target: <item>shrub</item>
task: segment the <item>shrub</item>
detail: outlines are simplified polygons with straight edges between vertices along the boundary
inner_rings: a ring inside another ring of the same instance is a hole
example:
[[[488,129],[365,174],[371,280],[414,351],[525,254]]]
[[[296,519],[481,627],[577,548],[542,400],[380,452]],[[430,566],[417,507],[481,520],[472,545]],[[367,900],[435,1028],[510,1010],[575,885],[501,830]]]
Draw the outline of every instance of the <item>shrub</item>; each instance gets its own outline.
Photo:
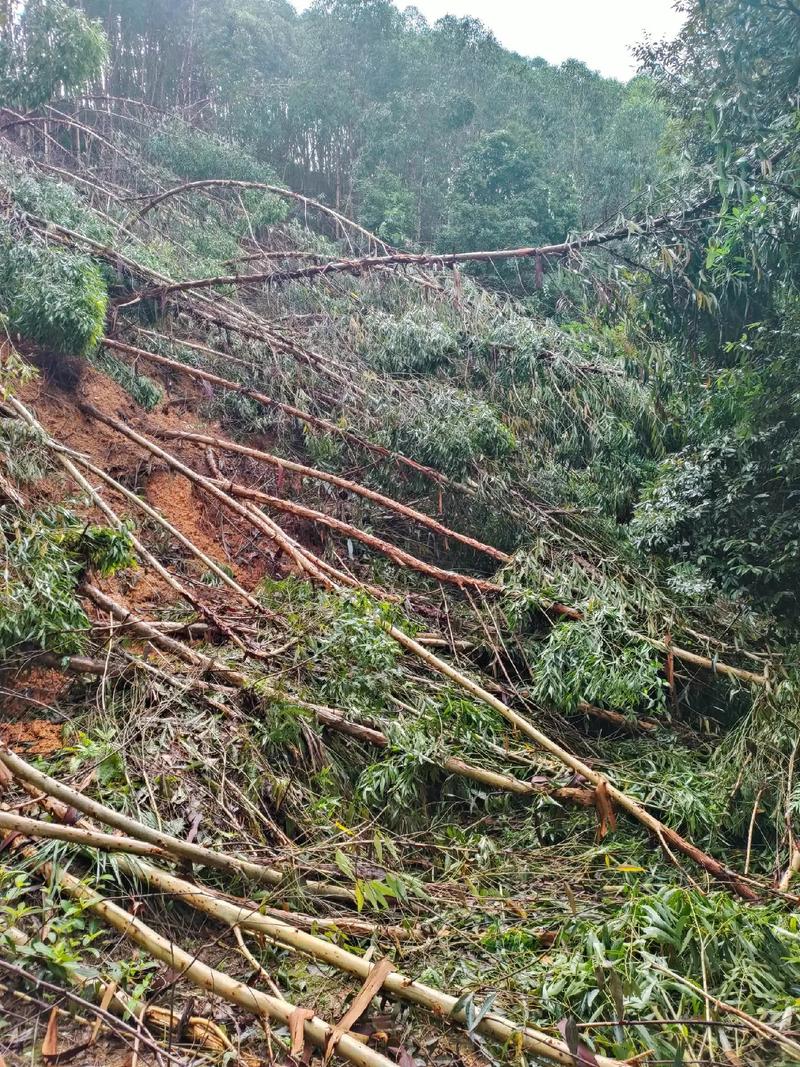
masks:
[[[369,363],[378,368],[396,374],[431,373],[459,355],[459,338],[454,329],[424,308],[414,308],[398,319],[384,314],[376,314],[364,346],[364,354]]]
[[[448,386],[433,384],[420,389],[416,402],[390,408],[385,412],[384,433],[390,446],[455,478],[463,478],[474,463],[483,459],[499,459],[511,453],[516,445],[514,436],[487,403]]]
[[[0,590],[0,655],[6,655],[22,646],[31,645],[59,654],[68,654],[80,651],[89,623],[76,596],[76,586],[83,571],[90,565],[106,577],[133,563],[130,540],[126,533],[99,526],[88,526],[63,509],[52,509],[0,530],[0,537],[4,542],[5,568]]]
[[[61,226],[80,232],[97,241],[111,243],[114,237],[113,227],[103,221],[87,207],[73,188],[61,181],[45,179],[26,173],[20,174],[18,170],[9,166],[2,169],[1,178],[12,188],[15,203],[26,212]]]
[[[187,181],[222,178],[246,181],[269,182],[274,178],[269,168],[258,162],[240,145],[197,129],[176,118],[172,118],[157,132],[150,137],[147,148],[152,158]]]
[[[94,350],[103,333],[108,297],[106,286],[100,269],[87,257],[28,241],[14,241],[10,231],[0,232],[0,311],[7,315],[9,330],[60,355],[85,356]]]

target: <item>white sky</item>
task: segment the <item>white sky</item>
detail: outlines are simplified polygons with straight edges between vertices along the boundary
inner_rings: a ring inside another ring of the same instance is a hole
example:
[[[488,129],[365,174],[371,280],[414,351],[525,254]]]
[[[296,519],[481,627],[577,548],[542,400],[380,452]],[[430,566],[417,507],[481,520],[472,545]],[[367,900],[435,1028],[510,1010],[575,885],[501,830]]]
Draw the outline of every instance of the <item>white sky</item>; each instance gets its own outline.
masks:
[[[656,38],[675,36],[684,18],[673,9],[675,0],[417,0],[414,4],[431,23],[447,14],[476,17],[486,24],[504,46],[529,57],[541,56],[552,63],[559,63],[568,58],[577,58],[605,75],[627,80],[636,71],[629,49],[647,33]],[[303,9],[309,6],[310,0],[294,0],[296,7]],[[413,5],[406,0],[394,0],[401,9]]]

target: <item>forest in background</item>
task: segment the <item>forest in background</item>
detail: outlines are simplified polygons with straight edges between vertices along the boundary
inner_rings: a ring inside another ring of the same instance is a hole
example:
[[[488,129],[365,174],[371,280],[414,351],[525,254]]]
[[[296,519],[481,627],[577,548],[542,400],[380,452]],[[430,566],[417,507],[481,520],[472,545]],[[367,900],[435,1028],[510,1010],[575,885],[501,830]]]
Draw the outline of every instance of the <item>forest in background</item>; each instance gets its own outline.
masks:
[[[111,48],[105,91],[190,117],[192,122],[247,146],[248,154],[288,186],[342,210],[395,246],[422,244],[440,249],[502,247],[526,232],[531,244],[561,239],[568,229],[592,226],[609,217],[660,177],[659,152],[667,114],[644,79],[625,85],[598,75],[576,60],[557,67],[508,52],[478,20],[448,16],[431,26],[413,9],[401,12],[390,1],[317,3],[300,16],[286,0],[119,2],[76,5],[102,24]],[[232,177],[254,177],[252,165],[244,161]]]
[[[0,546],[0,787],[0,892],[0,1051],[11,1063],[97,1056],[126,1045],[150,1062],[295,1062],[318,1048],[369,1067],[552,1062],[574,1065],[798,1063],[800,735],[797,594],[800,583],[800,10],[793,0],[685,0],[686,25],[675,41],[642,43],[639,75],[624,86],[571,61],[556,67],[503,50],[479,22],[448,17],[433,25],[382,0],[317,0],[302,16],[281,0],[6,1],[0,10]]]

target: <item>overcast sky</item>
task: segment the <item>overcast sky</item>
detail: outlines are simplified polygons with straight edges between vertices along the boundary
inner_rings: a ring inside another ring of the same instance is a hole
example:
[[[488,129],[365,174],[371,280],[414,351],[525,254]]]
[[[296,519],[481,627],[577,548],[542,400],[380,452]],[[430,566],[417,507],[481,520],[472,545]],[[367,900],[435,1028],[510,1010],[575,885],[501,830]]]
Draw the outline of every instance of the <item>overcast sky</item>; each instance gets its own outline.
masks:
[[[626,80],[636,71],[629,49],[647,33],[657,38],[675,36],[683,20],[673,9],[674,0],[416,0],[415,6],[432,22],[447,14],[476,17],[487,25],[503,45],[526,56],[541,56],[553,63],[576,57],[603,74]],[[309,6],[310,0],[295,0],[295,5],[301,9]],[[394,0],[402,9],[412,5],[406,0]]]

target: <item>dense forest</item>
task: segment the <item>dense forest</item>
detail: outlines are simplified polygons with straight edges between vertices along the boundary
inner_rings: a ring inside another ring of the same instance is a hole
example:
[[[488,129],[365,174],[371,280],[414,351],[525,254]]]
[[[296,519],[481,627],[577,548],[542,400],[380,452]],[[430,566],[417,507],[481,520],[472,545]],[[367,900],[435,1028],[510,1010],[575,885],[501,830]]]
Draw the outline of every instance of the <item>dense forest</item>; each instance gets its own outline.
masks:
[[[557,66],[505,50],[481,22],[449,16],[433,23],[386,0],[316,0],[300,14],[285,0],[2,0],[0,23],[0,1064],[324,1064],[333,1058],[368,1067],[800,1065],[800,620],[800,7],[792,0],[680,0],[685,20],[677,38],[637,46],[638,75],[623,85],[573,59]]]

